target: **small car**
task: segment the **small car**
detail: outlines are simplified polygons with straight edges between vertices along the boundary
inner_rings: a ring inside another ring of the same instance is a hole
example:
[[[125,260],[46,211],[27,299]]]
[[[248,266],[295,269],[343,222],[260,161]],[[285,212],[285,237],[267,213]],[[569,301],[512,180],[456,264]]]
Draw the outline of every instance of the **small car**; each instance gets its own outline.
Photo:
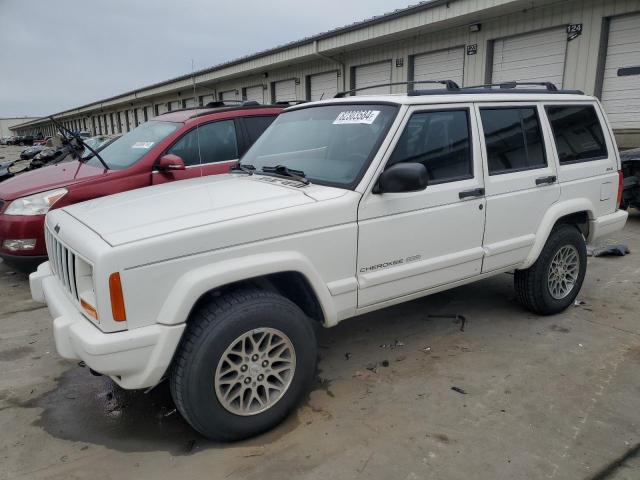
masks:
[[[636,148],[620,152],[620,156],[622,164],[622,169],[624,176],[624,190],[622,196],[621,208],[626,209],[630,207],[640,209],[640,148]]]
[[[445,89],[416,90],[407,95],[356,96],[309,103],[288,108],[252,146],[232,173],[155,186],[52,210],[46,217],[46,236],[50,259],[30,276],[32,297],[50,308],[57,351],[64,358],[80,361],[127,389],[150,388],[167,378],[177,409],[196,431],[215,440],[237,440],[258,434],[280,423],[305,396],[317,373],[316,327],[331,327],[351,317],[500,274],[512,273],[517,297],[524,308],[538,315],[553,315],[573,305],[587,272],[586,244],[623,228],[628,214],[618,209],[622,188],[618,150],[604,110],[596,98],[544,84],[544,88],[493,87],[462,88],[447,80]]]
[[[31,159],[37,155],[39,153],[45,148],[43,145],[34,145],[23,150],[20,154],[20,159],[24,160]]]
[[[100,152],[99,157],[93,156],[75,161],[59,163],[16,176],[0,183],[0,258],[15,268],[28,272],[47,259],[44,231],[44,215],[50,210],[86,200],[128,190],[190,178],[227,172],[284,108],[280,106],[241,105],[229,106],[216,104],[216,107],[178,110],[156,117],[124,135]]]

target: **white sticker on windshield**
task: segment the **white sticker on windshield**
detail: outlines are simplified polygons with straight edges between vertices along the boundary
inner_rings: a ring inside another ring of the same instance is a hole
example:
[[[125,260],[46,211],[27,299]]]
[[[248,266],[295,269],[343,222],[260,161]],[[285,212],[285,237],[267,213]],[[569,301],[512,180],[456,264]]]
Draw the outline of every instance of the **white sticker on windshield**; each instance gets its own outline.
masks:
[[[355,110],[351,111],[346,111],[340,112],[333,124],[372,124],[380,113],[380,111],[376,110]]]
[[[137,148],[148,149],[156,142],[137,142],[133,144],[131,148]]]

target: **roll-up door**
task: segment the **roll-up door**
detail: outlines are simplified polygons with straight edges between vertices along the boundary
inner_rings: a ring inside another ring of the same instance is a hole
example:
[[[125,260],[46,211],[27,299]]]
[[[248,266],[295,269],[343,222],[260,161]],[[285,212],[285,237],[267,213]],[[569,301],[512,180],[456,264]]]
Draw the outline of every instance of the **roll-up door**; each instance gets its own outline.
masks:
[[[452,80],[462,87],[463,82],[464,64],[464,47],[458,47],[440,51],[417,55],[413,57],[413,81],[440,80]],[[414,88],[417,89],[442,88],[442,85],[416,84]]]
[[[276,102],[281,101],[292,101],[297,100],[295,80],[291,79],[287,80],[279,81],[274,83],[274,93]]]
[[[204,95],[200,97],[201,105],[204,106],[211,102],[215,101],[214,95],[212,94],[208,94],[210,95]]]
[[[567,35],[565,27],[547,30],[495,40],[493,51],[492,82],[497,83],[508,81],[551,82],[559,88],[563,86],[564,71],[567,40]]]
[[[196,102],[194,98],[189,98],[184,100],[183,101],[183,108],[191,108],[196,106]]]
[[[309,88],[311,102],[312,101],[322,100],[326,99],[333,98],[338,91],[338,77],[336,71],[328,72],[309,76],[310,85]]]
[[[256,101],[260,103],[264,103],[264,89],[262,85],[256,85],[258,86],[247,87],[245,90],[245,101]]]
[[[391,83],[391,62],[389,61],[354,67],[355,83],[355,88],[361,88],[376,85],[384,85],[380,87],[367,89],[357,93],[359,95],[364,95],[387,94],[391,91],[389,86],[383,86],[385,85]]]
[[[220,100],[224,101],[233,100],[239,100],[238,90],[232,89],[234,90],[221,91],[219,95],[220,95]]]
[[[610,25],[602,92],[602,101],[613,129],[640,129],[640,14],[610,19]]]
[[[178,101],[171,101],[173,102],[169,102],[169,107],[170,111],[174,111],[180,109],[180,102]]]

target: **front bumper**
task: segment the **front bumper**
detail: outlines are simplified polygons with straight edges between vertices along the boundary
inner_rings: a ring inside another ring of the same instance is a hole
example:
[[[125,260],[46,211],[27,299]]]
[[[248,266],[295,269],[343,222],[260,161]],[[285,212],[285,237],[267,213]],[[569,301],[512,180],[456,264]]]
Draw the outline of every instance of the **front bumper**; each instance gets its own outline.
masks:
[[[48,262],[41,265],[38,270],[30,275],[30,285],[33,299],[47,304],[49,310],[54,319],[53,326],[56,349],[61,356],[67,359],[84,361],[86,365],[97,372],[107,375],[124,388],[131,389],[147,388],[159,383],[169,366],[186,324],[171,326],[156,324],[131,330],[112,333],[104,333],[87,320],[77,309],[52,273]]]
[[[623,229],[627,221],[628,213],[623,210],[617,210],[614,213],[601,216],[593,220],[589,220],[589,237],[588,239],[589,243]]]

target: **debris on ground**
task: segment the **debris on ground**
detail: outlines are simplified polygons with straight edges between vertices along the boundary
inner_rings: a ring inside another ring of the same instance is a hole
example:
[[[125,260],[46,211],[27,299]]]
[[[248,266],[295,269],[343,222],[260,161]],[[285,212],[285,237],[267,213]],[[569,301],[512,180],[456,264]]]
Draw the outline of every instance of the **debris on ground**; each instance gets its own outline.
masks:
[[[176,413],[176,409],[174,409],[168,412],[169,413],[164,414],[164,417],[168,417]]]
[[[574,306],[578,306],[587,305],[587,303],[586,302],[582,300],[577,300],[577,298],[574,302]]]
[[[384,360],[381,362],[381,366],[384,367],[389,367],[389,362],[388,360]]]
[[[437,319],[435,318],[449,318],[454,319],[454,324],[460,324],[460,331],[464,333],[465,322],[466,324],[466,319],[463,315],[457,314],[429,314],[428,313],[427,318]]]
[[[256,447],[251,449],[242,455],[245,458],[260,456],[264,455],[265,451],[265,447],[261,446],[262,447]]]
[[[405,360],[406,358],[407,357],[403,355],[401,356],[396,357],[396,362],[401,362]]]
[[[406,345],[402,342],[396,339],[393,344],[382,344],[378,346],[381,348],[387,348],[391,349],[404,346]]]
[[[597,257],[604,256],[624,256],[630,253],[628,246],[624,244],[614,244],[610,245],[588,249],[587,254],[589,256]]]
[[[356,371],[353,376],[355,378],[357,378],[361,380],[367,380],[372,377],[372,373],[363,372],[359,371]]]
[[[352,355],[350,352],[346,352],[344,355],[346,361],[347,360],[351,359]]]
[[[467,394],[467,393],[464,389],[454,386],[450,389],[458,393],[463,394]]]
[[[422,352],[427,353],[431,353],[431,347],[428,346],[421,349]]]
[[[377,372],[378,365],[377,362],[368,362],[365,368],[370,371],[374,373],[378,373]]]

